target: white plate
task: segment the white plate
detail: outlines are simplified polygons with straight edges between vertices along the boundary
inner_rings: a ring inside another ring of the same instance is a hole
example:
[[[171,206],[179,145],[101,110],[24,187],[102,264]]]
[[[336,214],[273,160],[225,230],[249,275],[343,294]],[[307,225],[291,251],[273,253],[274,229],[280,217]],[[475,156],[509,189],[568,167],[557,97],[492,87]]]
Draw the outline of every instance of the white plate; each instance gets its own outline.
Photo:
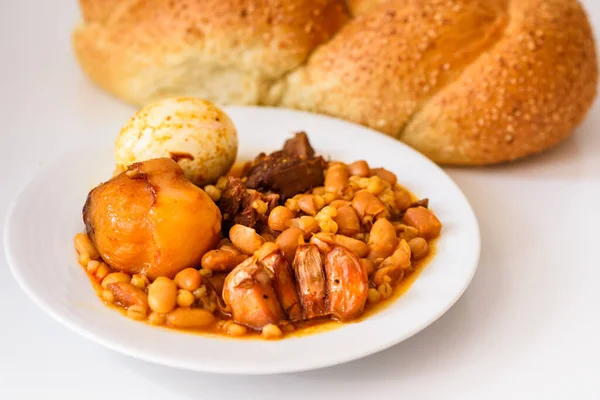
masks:
[[[398,141],[359,126],[323,116],[280,109],[234,107],[226,109],[238,128],[240,143],[239,158],[248,159],[263,151],[277,150],[294,131],[305,130],[318,153],[346,161],[365,159],[373,166],[384,166],[397,174],[400,182],[420,197],[428,197],[432,208],[443,223],[443,233],[437,244],[437,253],[408,291],[390,306],[361,322],[313,335],[276,341],[238,340],[209,337],[153,327],[130,320],[101,303],[82,268],[77,264],[72,237],[83,229],[81,210],[89,190],[110,177],[114,167],[113,144],[117,132],[108,132],[104,142],[68,151],[43,169],[18,196],[8,216],[5,228],[5,249],[13,274],[22,288],[43,310],[76,332],[111,349],[147,361],[179,368],[218,373],[259,374],[282,373],[320,368],[354,360],[385,349],[408,338],[432,323],[452,306],[468,286],[477,267],[480,249],[480,239],[477,221],[464,195],[443,171],[423,156]]]

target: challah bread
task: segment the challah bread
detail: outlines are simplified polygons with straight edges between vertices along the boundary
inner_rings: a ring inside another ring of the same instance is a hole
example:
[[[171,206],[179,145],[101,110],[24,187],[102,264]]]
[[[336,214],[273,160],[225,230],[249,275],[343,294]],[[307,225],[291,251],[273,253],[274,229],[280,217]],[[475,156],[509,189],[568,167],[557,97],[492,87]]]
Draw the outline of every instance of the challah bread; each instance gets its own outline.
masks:
[[[134,105],[145,105],[167,97],[182,96],[196,96],[221,104],[256,104],[262,102],[273,82],[301,64],[318,45],[328,40],[349,18],[342,1],[316,0],[271,1],[249,0],[80,0],[84,21],[74,30],[73,39],[76,55],[86,74],[100,86]]]
[[[80,0],[85,22],[74,33],[75,50],[83,69],[96,83],[137,106],[173,95],[194,95],[222,104],[258,104],[290,107],[336,116],[377,129],[405,142],[440,164],[479,165],[504,162],[543,151],[564,140],[583,119],[595,98],[597,83],[597,57],[592,31],[582,7],[574,0],[349,0],[344,4],[338,1],[183,0],[179,1],[143,0],[116,1]]]

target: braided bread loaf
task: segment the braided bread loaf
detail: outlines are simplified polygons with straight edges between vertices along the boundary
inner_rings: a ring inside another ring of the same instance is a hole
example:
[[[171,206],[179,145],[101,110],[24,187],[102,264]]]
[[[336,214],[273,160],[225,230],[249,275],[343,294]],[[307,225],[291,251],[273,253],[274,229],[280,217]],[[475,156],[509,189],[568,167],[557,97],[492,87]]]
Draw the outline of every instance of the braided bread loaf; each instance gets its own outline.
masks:
[[[347,0],[80,0],[84,21],[73,31],[75,53],[85,73],[98,85],[129,102],[140,106],[165,97],[185,95],[198,96],[220,104],[254,104],[290,107],[331,115],[369,126],[404,141],[440,164],[479,165],[503,162],[543,151],[565,139],[586,115],[597,93],[597,58],[593,34],[585,13],[577,0]]]

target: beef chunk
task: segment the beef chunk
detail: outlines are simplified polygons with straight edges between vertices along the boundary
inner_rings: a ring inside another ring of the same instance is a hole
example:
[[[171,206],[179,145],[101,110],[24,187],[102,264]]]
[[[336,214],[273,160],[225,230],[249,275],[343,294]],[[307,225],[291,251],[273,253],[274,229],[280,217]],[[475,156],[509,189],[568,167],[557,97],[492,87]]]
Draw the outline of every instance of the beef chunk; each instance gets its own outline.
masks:
[[[308,137],[305,132],[296,133],[294,137],[286,141],[283,148],[283,152],[291,157],[308,158],[314,158],[315,152],[310,143]]]
[[[306,133],[301,132],[285,142],[283,149],[270,154],[260,154],[244,172],[247,178],[247,187],[279,193],[284,200],[297,194],[324,184],[324,172],[327,165],[323,157],[315,157],[315,152],[310,144]]]
[[[247,186],[240,179],[232,177],[228,177],[226,188],[222,192],[221,198],[218,204],[224,221],[232,221],[239,209]]]
[[[410,204],[411,205],[407,208],[421,207],[428,208],[429,201],[428,198],[423,198],[425,199],[421,199]]]
[[[267,215],[257,213],[253,205],[258,199],[268,204],[268,213],[273,208],[279,204],[279,195],[275,194],[263,194],[254,190],[248,190],[244,182],[240,178],[229,177],[226,187],[222,193],[222,196],[218,204],[223,217],[223,224],[226,231],[235,224],[241,224],[258,230],[267,224]]]
[[[270,191],[280,194],[283,200],[316,187],[324,184],[324,171],[326,168],[326,161],[321,157],[317,157],[308,159],[304,158],[290,156],[282,151],[279,151],[267,156],[263,156],[254,163],[247,173],[247,186],[254,189]]]

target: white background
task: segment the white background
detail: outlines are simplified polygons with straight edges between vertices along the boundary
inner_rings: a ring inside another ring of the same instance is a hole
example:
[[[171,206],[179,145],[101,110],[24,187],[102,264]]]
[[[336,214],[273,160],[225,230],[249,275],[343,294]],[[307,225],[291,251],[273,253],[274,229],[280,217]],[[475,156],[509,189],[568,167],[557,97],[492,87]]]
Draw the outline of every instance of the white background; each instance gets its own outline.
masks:
[[[541,156],[506,166],[481,169],[447,169],[469,198],[480,221],[483,245],[480,267],[469,289],[451,310],[423,332],[397,346],[363,360],[328,369],[298,374],[263,377],[238,377],[191,373],[148,364],[109,351],[76,335],[41,312],[18,288],[7,268],[2,249],[0,256],[0,399],[42,398],[85,399],[176,399],[217,398],[221,400],[245,398],[276,399],[366,399],[385,395],[389,398],[460,399],[550,398],[600,399],[600,179],[600,103],[595,108],[574,136],[557,149]],[[76,1],[0,1],[0,226],[4,223],[6,211],[16,191],[63,147],[103,135],[113,136],[134,110],[91,86],[76,67],[68,36],[78,17]],[[596,28],[600,26],[600,2],[589,0],[584,1]]]

